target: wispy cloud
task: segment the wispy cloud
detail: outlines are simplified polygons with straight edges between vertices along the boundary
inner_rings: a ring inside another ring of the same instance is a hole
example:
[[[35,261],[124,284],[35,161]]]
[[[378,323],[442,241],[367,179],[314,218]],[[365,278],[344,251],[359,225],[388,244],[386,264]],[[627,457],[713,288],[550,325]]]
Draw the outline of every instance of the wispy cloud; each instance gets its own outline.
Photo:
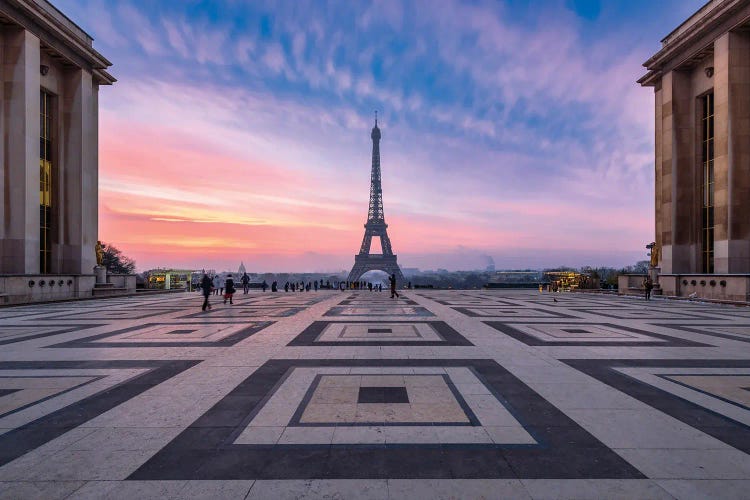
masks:
[[[133,0],[60,0],[60,8],[95,34],[97,48],[115,62],[116,86],[101,90],[102,234],[114,242],[128,233],[126,245],[142,265],[164,264],[149,237],[199,232],[202,237],[180,251],[194,256],[196,266],[206,267],[201,256],[210,255],[215,268],[241,256],[260,267],[280,262],[269,254],[299,255],[299,266],[312,265],[305,251],[346,268],[358,246],[366,211],[372,110],[380,110],[384,195],[395,250],[423,266],[440,249],[460,267],[453,244],[467,244],[482,255],[493,255],[501,268],[511,248],[534,254],[537,264],[546,249],[548,266],[558,264],[555,249],[578,250],[582,263],[595,252],[613,255],[613,264],[627,264],[624,255],[640,258],[642,244],[653,237],[653,95],[633,83],[641,72],[640,63],[658,48],[658,40],[703,1],[611,0],[592,12],[574,2],[443,2],[245,2],[234,0],[210,3]],[[214,246],[235,248],[222,260]],[[190,261],[166,251],[163,260]]]

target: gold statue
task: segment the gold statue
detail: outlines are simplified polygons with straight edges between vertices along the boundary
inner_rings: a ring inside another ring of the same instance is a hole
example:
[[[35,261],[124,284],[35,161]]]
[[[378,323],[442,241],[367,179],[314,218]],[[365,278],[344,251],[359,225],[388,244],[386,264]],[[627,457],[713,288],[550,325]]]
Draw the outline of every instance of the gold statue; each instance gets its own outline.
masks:
[[[651,256],[650,263],[651,267],[656,267],[658,266],[660,249],[659,246],[655,245],[654,246],[651,250]]]
[[[97,241],[95,248],[97,264],[97,266],[102,266],[103,264],[104,252],[104,248],[101,241]]]

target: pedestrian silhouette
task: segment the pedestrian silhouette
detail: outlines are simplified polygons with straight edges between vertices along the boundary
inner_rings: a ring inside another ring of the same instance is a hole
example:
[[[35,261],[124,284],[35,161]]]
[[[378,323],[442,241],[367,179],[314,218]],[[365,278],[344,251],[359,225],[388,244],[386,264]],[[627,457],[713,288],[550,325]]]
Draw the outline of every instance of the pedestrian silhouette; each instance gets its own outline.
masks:
[[[399,295],[396,290],[396,279],[395,274],[393,274],[389,277],[391,292],[391,298],[397,298],[400,296]]]

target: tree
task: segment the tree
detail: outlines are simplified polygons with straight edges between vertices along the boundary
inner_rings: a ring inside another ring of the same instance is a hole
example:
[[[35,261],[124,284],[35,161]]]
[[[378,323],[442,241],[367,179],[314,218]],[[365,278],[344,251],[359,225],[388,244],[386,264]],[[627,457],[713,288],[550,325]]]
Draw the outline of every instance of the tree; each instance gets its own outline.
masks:
[[[136,266],[135,261],[127,257],[118,249],[112,245],[103,242],[103,260],[102,265],[106,267],[107,271],[114,274],[133,274]]]

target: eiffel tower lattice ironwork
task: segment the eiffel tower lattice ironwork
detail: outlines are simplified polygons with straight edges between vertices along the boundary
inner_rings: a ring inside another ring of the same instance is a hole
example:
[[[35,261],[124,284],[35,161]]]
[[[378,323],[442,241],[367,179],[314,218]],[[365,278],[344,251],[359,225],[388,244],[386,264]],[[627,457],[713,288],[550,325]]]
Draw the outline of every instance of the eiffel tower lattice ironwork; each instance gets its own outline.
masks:
[[[398,284],[404,285],[404,277],[397,263],[397,256],[393,254],[391,243],[387,233],[387,226],[384,217],[381,178],[380,155],[379,145],[381,137],[381,132],[377,125],[377,116],[375,117],[375,125],[371,133],[372,145],[372,163],[370,189],[370,198],[367,223],[364,225],[365,231],[359,254],[355,255],[355,263],[348,277],[348,281],[358,281],[364,273],[374,270],[384,271],[390,275],[394,273]],[[383,254],[371,254],[370,250],[373,236],[379,236]]]

